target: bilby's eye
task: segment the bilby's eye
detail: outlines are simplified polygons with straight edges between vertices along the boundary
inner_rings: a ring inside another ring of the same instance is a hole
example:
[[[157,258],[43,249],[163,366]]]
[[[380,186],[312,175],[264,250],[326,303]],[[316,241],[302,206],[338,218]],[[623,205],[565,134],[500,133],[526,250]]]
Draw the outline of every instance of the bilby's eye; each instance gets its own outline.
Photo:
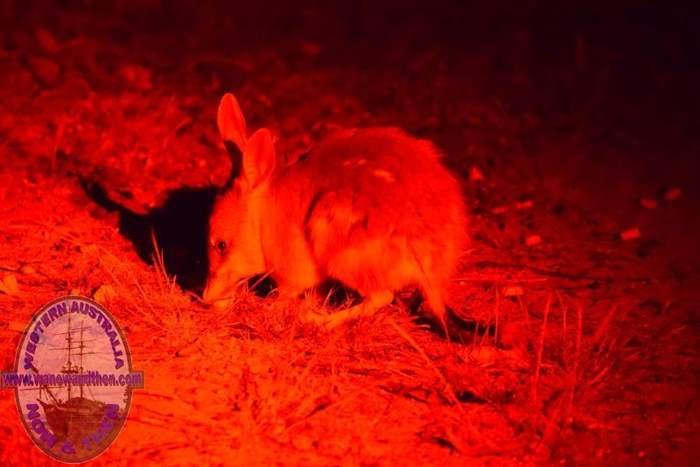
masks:
[[[227,246],[226,242],[222,240],[220,240],[215,243],[215,249],[216,249],[218,253],[222,254],[226,252]]]

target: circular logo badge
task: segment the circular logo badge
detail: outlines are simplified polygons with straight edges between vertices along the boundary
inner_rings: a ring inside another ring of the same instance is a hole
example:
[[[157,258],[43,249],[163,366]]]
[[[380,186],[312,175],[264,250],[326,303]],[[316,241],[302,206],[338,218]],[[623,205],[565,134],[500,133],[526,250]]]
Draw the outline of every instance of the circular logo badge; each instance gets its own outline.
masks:
[[[2,373],[2,386],[14,388],[20,416],[29,435],[40,449],[55,460],[68,463],[80,463],[93,459],[103,453],[117,437],[125,423],[131,402],[132,389],[143,387],[143,372],[133,371],[128,346],[124,334],[114,318],[106,309],[94,301],[81,296],[68,296],[48,303],[35,313],[19,345],[15,373]]]

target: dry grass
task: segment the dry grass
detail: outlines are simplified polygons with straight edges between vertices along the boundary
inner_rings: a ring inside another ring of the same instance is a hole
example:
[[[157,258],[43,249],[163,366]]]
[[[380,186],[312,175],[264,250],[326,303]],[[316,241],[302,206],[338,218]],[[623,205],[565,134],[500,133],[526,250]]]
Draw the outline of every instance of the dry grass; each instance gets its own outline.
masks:
[[[204,458],[208,462],[301,464],[399,462],[409,457],[416,462],[445,463],[521,463],[547,459],[557,449],[564,449],[573,430],[615,430],[603,416],[591,411],[591,403],[602,395],[630,357],[624,351],[631,338],[619,325],[625,304],[615,303],[606,308],[586,305],[582,298],[566,297],[554,284],[537,282],[539,290],[529,290],[527,281],[521,282],[526,294],[516,300],[503,298],[499,291],[512,281],[491,281],[484,291],[465,289],[502,331],[515,327],[516,333],[478,336],[475,342],[452,345],[413,323],[404,308],[395,305],[338,331],[328,332],[299,320],[308,309],[321,306],[316,298],[290,302],[259,298],[244,289],[228,312],[217,312],[200,306],[195,297],[181,291],[165,270],[160,253],[151,268],[142,264],[115,230],[78,208],[70,191],[53,196],[56,208],[41,220],[23,218],[21,209],[6,213],[4,271],[17,277],[21,289],[16,296],[0,295],[3,311],[2,354],[8,366],[23,322],[44,300],[69,291],[90,294],[110,286],[102,300],[127,330],[135,367],[146,372],[146,388],[137,392],[126,429],[99,463],[124,463],[136,460],[171,463]],[[22,433],[18,419],[9,416],[2,422],[3,461],[11,463],[42,463],[43,457]],[[45,181],[34,192],[57,192],[55,182]],[[3,393],[3,410],[15,412],[9,393]],[[21,201],[30,208],[39,201],[26,191]]]

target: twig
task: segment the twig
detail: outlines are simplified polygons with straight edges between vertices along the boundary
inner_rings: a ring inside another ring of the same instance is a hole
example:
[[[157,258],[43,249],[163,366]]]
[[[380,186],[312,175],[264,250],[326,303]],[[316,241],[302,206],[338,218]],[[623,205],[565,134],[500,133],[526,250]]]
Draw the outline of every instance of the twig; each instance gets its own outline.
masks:
[[[539,340],[539,344],[537,354],[536,364],[532,388],[532,399],[537,405],[538,397],[538,391],[543,355],[544,346],[548,317],[551,305],[552,297],[551,291],[548,295],[545,307],[542,325]]]
[[[575,351],[573,365],[570,376],[570,385],[567,404],[564,414],[567,419],[573,405],[573,402],[575,389],[578,383],[578,372],[582,339],[582,307],[578,302],[576,307],[577,313],[577,325]]]
[[[562,296],[559,290],[556,290],[555,293],[556,293],[559,305],[562,311],[562,317],[563,349],[563,362],[566,368],[564,369],[568,369],[569,362],[568,357],[568,342],[567,338],[568,334],[568,325],[567,321],[568,307],[564,304]]]
[[[574,281],[584,280],[588,281],[611,282],[615,281],[638,282],[646,283],[653,279],[668,278],[665,276],[654,277],[648,276],[633,276],[629,277],[609,276],[602,276],[590,275],[586,273],[573,273],[550,270],[528,265],[515,263],[500,263],[486,260],[475,264],[479,268],[486,268],[490,267],[504,269],[529,270],[536,274],[566,279]]]
[[[611,323],[617,309],[617,304],[614,304],[609,311],[601,324],[598,328],[595,334],[592,342],[595,344],[600,344],[605,334]]]
[[[499,328],[500,306],[500,295],[497,287],[495,287],[496,300],[495,311],[495,320],[494,341],[494,345],[497,346],[499,341]]]

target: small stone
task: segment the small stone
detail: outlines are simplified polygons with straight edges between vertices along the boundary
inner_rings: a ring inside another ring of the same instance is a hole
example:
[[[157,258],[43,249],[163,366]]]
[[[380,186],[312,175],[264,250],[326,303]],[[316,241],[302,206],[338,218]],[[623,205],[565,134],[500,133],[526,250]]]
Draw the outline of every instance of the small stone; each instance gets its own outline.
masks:
[[[469,171],[469,177],[470,181],[476,182],[477,181],[484,181],[485,177],[483,173],[476,165],[472,165]]]
[[[518,286],[508,286],[503,289],[503,296],[506,297],[513,297],[522,296],[524,293],[522,287]]]
[[[630,241],[638,239],[641,237],[641,233],[639,229],[635,227],[636,228],[631,228],[624,231],[620,233],[620,238],[624,241]]]
[[[529,236],[525,239],[525,244],[528,246],[534,246],[540,244],[542,241],[541,235],[534,234]]]
[[[680,198],[680,197],[682,193],[681,189],[677,187],[671,187],[664,192],[663,196],[666,201],[674,201]]]
[[[110,285],[102,285],[94,292],[93,298],[98,302],[104,304],[114,299],[117,295],[115,289]]]
[[[658,207],[658,203],[656,200],[649,198],[642,198],[640,201],[640,205],[645,208],[648,209],[654,209]]]
[[[524,210],[533,208],[534,204],[535,203],[531,200],[526,200],[524,201],[516,202],[514,206],[515,206],[515,209],[520,210]]]
[[[0,282],[0,291],[6,294],[11,296],[15,296],[19,295],[19,286],[16,277],[12,274],[6,274]]]

